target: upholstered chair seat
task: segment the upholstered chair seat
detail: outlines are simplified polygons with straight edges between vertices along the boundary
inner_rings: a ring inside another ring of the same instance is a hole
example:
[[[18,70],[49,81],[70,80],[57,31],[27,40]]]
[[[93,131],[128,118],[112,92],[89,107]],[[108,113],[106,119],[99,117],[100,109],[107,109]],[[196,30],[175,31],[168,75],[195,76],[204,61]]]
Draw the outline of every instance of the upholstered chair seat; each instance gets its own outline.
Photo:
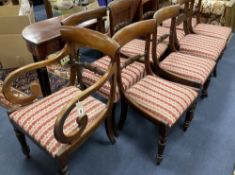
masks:
[[[216,64],[216,62],[212,60],[184,54],[177,52],[173,52],[165,59],[160,63],[161,68],[162,68],[184,78],[189,80],[198,82],[203,85],[206,81],[210,75],[214,68]]]
[[[145,74],[145,67],[143,63],[137,62],[135,62],[122,69],[122,81],[125,89],[127,89],[129,88],[141,79]],[[93,84],[99,79],[100,79],[100,75],[97,74],[87,69],[84,69],[82,75],[82,80],[84,84],[89,86]],[[105,56],[94,62],[92,64],[100,69],[104,71],[106,71],[110,62],[110,58],[106,56]],[[99,89],[98,93],[106,99],[110,98],[109,97],[110,91],[110,84],[111,83],[107,82]],[[118,89],[117,87],[115,95],[115,100],[113,101],[117,102],[119,100],[120,96]],[[120,60],[122,65],[126,60],[125,58],[121,58]]]
[[[171,24],[171,19],[168,19],[164,21],[162,25],[165,27],[170,28]],[[192,18],[192,27],[195,27],[197,25],[197,21],[196,18]],[[183,23],[181,23],[175,27],[177,28],[175,29],[179,30],[183,30]]]
[[[157,33],[158,37],[162,36],[167,33],[169,33],[169,28],[160,26],[158,26],[157,29]],[[185,37],[185,34],[183,30],[176,30],[177,35],[177,39],[180,41],[181,40]],[[168,42],[168,37],[167,40]]]
[[[185,37],[179,42],[180,46],[180,52],[183,53],[209,59],[216,61],[218,60],[226,45],[226,41],[221,39],[214,38],[202,35],[192,34],[190,34]]]
[[[197,23],[197,22],[196,18],[192,18],[192,22],[191,24],[193,29],[195,33],[201,35],[208,36],[225,40],[227,41],[229,38],[232,32],[232,29],[230,27],[214,25],[212,24],[201,23]],[[164,20],[163,25],[164,27],[168,27],[169,28],[171,24],[171,19],[169,19],[165,21]],[[177,30],[183,30],[183,23],[182,23],[178,25],[176,27]]]
[[[196,18],[192,18],[192,25],[193,29],[196,34],[208,36],[217,38],[222,39],[228,40],[232,32],[232,29],[229,27],[223,26],[219,26],[210,24],[202,23],[197,24]],[[169,19],[165,21],[164,20],[163,25],[164,27],[168,27],[169,28],[171,24],[171,19]],[[179,30],[183,30],[183,25],[181,22],[181,24],[176,26],[177,32],[177,33],[179,36],[178,32]],[[180,40],[179,37],[178,39]]]
[[[129,56],[135,56],[137,54],[142,54],[144,53],[145,45],[145,41],[143,40],[135,39],[133,40],[128,43],[123,47],[122,46],[121,52]],[[158,60],[159,58],[160,60],[160,58],[167,49],[168,47],[168,41],[166,40],[162,42],[157,45],[158,48],[156,52]],[[152,60],[152,56],[150,53],[150,60]],[[152,48],[151,44],[150,47],[151,48]]]
[[[10,119],[15,123],[46,150],[52,155],[52,157],[58,156],[62,153],[68,148],[72,146],[69,144],[65,144],[58,142],[54,136],[54,132],[53,132],[56,119],[58,115],[61,111],[74,96],[75,94],[79,94],[81,92],[77,87],[71,86],[62,89],[53,94],[14,112],[9,115]],[[98,100],[92,97],[89,97],[84,100],[80,102],[84,108],[84,110],[87,115],[88,119],[88,123],[87,128],[89,128],[89,125],[93,122],[99,120],[97,117],[104,108],[105,110],[105,104]],[[76,121],[79,116],[75,108],[73,108],[65,122],[64,129],[64,133],[68,134],[79,129]]]
[[[232,29],[229,27],[224,26],[220,26],[209,24],[200,23],[198,24],[194,27],[194,32],[197,34],[208,36],[221,39],[225,39],[227,41],[229,38],[232,32]]]
[[[134,39],[125,45],[121,50],[123,53],[132,56],[137,54],[141,54],[144,52],[145,42],[146,41],[142,40]],[[157,48],[158,48],[156,52],[157,56],[158,59],[162,58],[161,57],[166,51],[169,45],[169,37],[160,43],[158,43]],[[157,37],[158,39],[165,34],[169,33],[169,28],[159,26],[157,29]],[[185,36],[184,31],[180,30],[177,30],[177,37],[180,42],[184,37]],[[151,61],[152,57],[150,54],[150,59]],[[150,48],[152,47],[150,44]]]
[[[151,76],[147,76],[143,78],[143,79],[126,91],[126,96],[134,102],[139,106],[149,115],[159,121],[170,127],[174,124],[183,113],[192,103],[198,96],[197,92],[188,87],[174,83],[168,81],[158,77]]]
[[[190,34],[190,26],[186,26],[184,30],[186,34],[181,40],[175,42],[175,47],[173,47],[173,52],[169,55],[160,63],[160,67],[165,70],[187,80],[192,82],[198,82],[202,86],[201,93],[201,97],[207,97],[208,95],[207,91],[210,81],[211,75],[213,72],[216,76],[216,64],[221,56],[226,45],[226,41],[222,39],[214,38],[207,36],[195,34]],[[175,15],[175,18],[170,19],[171,23],[170,30],[173,38],[175,38],[174,34],[178,35],[177,34],[175,25],[177,20]],[[188,1],[181,1],[181,3],[188,3]],[[169,21],[166,17],[165,21]],[[187,16],[187,20],[189,20]]]

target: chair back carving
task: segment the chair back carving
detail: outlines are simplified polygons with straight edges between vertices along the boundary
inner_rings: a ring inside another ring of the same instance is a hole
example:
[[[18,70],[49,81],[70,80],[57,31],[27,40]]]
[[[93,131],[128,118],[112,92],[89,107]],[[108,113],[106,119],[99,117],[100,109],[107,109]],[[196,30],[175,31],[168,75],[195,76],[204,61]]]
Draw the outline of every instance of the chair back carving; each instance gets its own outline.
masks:
[[[110,30],[110,36],[112,36],[120,29],[129,24],[130,24],[136,20],[136,18],[140,2],[140,0],[117,0],[119,1],[114,1],[109,4],[108,6],[109,12]]]

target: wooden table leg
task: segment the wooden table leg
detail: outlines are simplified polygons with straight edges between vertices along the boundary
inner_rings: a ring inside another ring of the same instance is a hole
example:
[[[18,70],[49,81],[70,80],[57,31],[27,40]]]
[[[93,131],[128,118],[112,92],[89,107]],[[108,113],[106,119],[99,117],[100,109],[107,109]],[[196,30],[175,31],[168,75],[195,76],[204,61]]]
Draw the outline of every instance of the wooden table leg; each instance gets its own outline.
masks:
[[[52,7],[51,6],[50,2],[47,0],[43,0],[45,8],[45,9],[47,16],[48,19],[53,17]]]
[[[38,69],[37,72],[38,77],[41,88],[42,93],[44,97],[50,95],[51,93],[50,83],[49,80],[48,73],[46,68],[40,68],[42,69]],[[34,58],[35,63],[37,59],[34,56]]]

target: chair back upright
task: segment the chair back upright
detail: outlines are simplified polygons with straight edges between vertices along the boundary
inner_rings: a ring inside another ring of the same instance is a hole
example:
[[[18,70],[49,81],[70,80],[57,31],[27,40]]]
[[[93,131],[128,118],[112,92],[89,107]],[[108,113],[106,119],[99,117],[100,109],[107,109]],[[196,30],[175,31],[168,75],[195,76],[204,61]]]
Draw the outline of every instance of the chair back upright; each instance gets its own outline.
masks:
[[[186,20],[183,20],[184,27],[184,31],[186,35],[189,34],[195,34],[195,32],[193,31],[192,20],[192,16],[193,18],[194,14],[196,14],[197,20],[198,23],[198,18],[200,18],[199,14],[197,8],[198,10],[198,6],[194,11],[194,8],[195,0],[177,0],[177,4],[182,5],[180,6],[184,6],[184,9],[182,10],[182,14]],[[200,5],[200,4],[201,3],[197,4]]]
[[[196,20],[197,24],[200,23],[200,13],[202,0],[199,0],[197,5],[195,8],[195,0],[190,0],[188,8],[188,25],[190,33],[195,34],[197,34],[194,31],[192,24],[192,19],[195,15],[196,16]]]
[[[169,30],[170,30],[169,43],[169,45],[171,49],[171,51],[177,51],[177,43],[178,43],[176,31],[176,17],[178,17],[180,13],[180,5],[174,5],[170,6],[162,8],[156,12],[155,13],[153,18],[156,20],[156,32],[154,32],[152,42],[152,57],[154,66],[153,67],[157,69],[156,72],[159,68],[159,62],[157,58],[156,51],[158,42],[157,37],[157,29],[163,21],[170,19],[171,19],[171,26]]]

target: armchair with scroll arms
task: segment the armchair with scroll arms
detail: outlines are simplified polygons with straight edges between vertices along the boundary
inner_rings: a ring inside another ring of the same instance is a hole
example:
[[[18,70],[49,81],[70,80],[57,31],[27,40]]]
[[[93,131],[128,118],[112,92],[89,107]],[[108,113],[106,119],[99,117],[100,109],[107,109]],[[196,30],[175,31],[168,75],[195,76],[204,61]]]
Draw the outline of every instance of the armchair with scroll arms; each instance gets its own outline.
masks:
[[[113,134],[113,128],[111,120],[112,114],[112,107],[114,99],[116,76],[116,57],[119,46],[115,41],[100,33],[89,29],[67,26],[61,28],[61,35],[66,44],[58,55],[47,60],[27,65],[14,71],[5,79],[3,87],[3,93],[10,102],[21,105],[21,107],[15,110],[9,111],[9,118],[14,128],[16,136],[20,143],[23,152],[28,159],[30,156],[30,150],[26,142],[25,134],[31,139],[51,156],[57,162],[59,175],[68,175],[68,168],[67,164],[70,156],[101,124],[104,120],[107,134],[111,143],[115,143],[115,138]],[[69,54],[71,59],[70,63],[71,67],[71,73],[69,85],[48,96],[35,101],[39,94],[40,89],[38,84],[31,84],[31,95],[21,98],[14,96],[11,91],[11,83],[16,77],[29,71],[41,68],[59,61]],[[89,65],[76,60],[76,50],[81,47],[85,47],[100,50],[105,55],[110,56],[110,61],[106,72],[101,72]],[[76,85],[76,75],[80,70],[80,66],[85,66],[86,68],[97,72],[101,74],[100,78],[91,86],[84,90],[79,89]],[[104,85],[108,80],[111,87],[110,90],[109,98],[106,104],[97,99],[92,96],[98,89]]]

